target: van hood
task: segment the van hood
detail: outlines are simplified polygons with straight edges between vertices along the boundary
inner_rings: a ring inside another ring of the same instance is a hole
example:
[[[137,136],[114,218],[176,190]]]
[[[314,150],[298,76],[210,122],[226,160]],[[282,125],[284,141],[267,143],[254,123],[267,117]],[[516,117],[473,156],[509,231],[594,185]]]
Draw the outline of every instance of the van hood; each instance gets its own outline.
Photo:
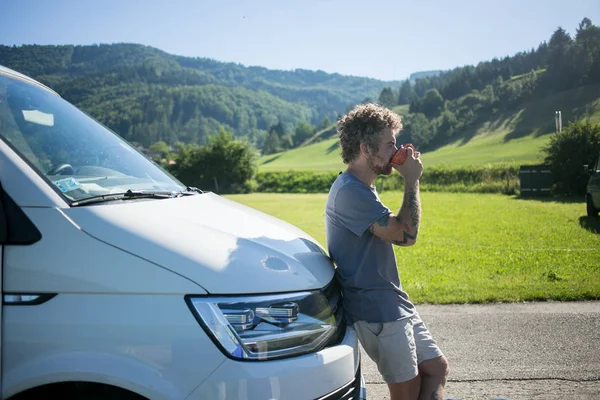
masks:
[[[172,199],[134,200],[73,208],[64,211],[67,216],[84,231],[97,239],[170,270],[191,280],[213,294],[241,294],[286,292],[322,288],[333,279],[334,268],[324,249],[309,235],[288,223],[246,206],[212,193],[206,193]]]

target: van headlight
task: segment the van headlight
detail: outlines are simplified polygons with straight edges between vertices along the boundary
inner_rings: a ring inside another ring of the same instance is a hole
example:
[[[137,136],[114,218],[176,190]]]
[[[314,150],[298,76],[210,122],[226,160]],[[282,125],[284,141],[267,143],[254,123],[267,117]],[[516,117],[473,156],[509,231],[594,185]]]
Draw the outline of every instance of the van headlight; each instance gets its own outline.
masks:
[[[312,291],[285,294],[231,297],[188,297],[187,302],[206,332],[228,357],[243,360],[267,360],[298,355],[320,350],[334,337],[341,322],[341,312],[337,312],[340,296],[327,296],[323,291]]]

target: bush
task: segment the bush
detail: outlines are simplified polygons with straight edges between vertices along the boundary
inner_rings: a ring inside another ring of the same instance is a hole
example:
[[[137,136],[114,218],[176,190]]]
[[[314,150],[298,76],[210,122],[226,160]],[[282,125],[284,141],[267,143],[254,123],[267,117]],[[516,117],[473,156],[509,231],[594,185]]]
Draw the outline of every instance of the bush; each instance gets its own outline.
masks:
[[[320,193],[327,192],[338,175],[338,172],[323,172],[301,171],[291,171],[259,172],[256,177],[257,185],[257,191],[262,192],[287,193]]]
[[[176,164],[168,169],[181,181],[188,186],[194,186],[219,193],[246,193],[251,191],[257,186],[252,181],[257,169],[257,159],[256,150],[248,143],[244,141],[234,140],[230,133],[222,129],[219,133],[210,137],[207,146],[181,146],[177,157]]]
[[[551,166],[554,183],[553,192],[563,194],[574,194],[581,195],[585,194],[588,176],[584,171],[583,165],[592,163],[600,152],[600,124],[593,124],[588,120],[580,120],[570,124],[564,129],[560,135],[555,135],[551,138],[549,143],[543,150],[546,155],[544,162]]]
[[[519,165],[515,164],[475,166],[455,168],[443,167],[429,167],[425,169],[420,181],[420,187],[422,191],[441,191],[479,193],[495,193],[514,194],[518,192],[519,184]],[[288,193],[327,193],[338,175],[338,172],[297,171],[282,171],[259,172],[256,178],[257,184],[256,191],[261,192]],[[379,176],[374,183],[379,192],[394,190],[403,190],[404,184],[403,178],[399,174],[395,173],[390,176]]]

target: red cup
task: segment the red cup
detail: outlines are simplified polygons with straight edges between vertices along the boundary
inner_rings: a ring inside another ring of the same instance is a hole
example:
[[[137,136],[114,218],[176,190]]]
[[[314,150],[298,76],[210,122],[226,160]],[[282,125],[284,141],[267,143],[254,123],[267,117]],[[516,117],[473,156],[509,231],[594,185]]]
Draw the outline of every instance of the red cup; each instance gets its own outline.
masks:
[[[407,144],[405,145],[401,145],[396,152],[392,158],[391,163],[398,165],[402,165],[405,161],[408,155],[408,147],[412,148],[414,153],[415,149],[412,144]]]

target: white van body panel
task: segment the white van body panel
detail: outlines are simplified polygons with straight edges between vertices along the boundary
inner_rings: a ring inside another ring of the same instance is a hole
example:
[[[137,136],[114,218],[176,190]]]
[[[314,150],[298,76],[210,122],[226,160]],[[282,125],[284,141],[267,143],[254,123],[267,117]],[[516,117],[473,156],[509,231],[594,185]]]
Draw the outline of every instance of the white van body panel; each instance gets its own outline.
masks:
[[[290,224],[248,207],[211,193],[164,200],[134,201],[129,200],[120,203],[72,208],[64,211],[81,229],[98,239],[189,278],[213,294],[271,293],[323,288],[333,279],[334,269],[329,258],[313,238]]]
[[[355,330],[348,325],[345,339],[337,346],[328,348],[315,353],[290,359],[278,360],[267,363],[250,363],[238,362],[228,359],[204,382],[187,399],[194,400],[214,399],[225,400],[280,399],[298,400],[317,399],[330,393],[332,388],[341,388],[355,377],[360,364],[360,353],[355,351],[354,347],[358,340]]]
[[[144,259],[91,237],[66,217],[61,209],[49,208],[21,208],[42,234],[42,238],[39,242],[26,246],[5,246],[4,263],[4,291],[15,293],[127,293],[135,294],[148,293],[164,294],[168,293],[187,294],[206,294],[205,290],[190,280],[165,269]]]
[[[38,306],[10,306],[4,308],[3,384],[4,390],[2,397],[6,398],[28,388],[50,383],[78,380],[82,381],[108,383],[140,394],[150,399],[184,399],[216,368],[226,359],[206,335],[188,308],[181,295],[133,294],[82,294],[61,294]]]

